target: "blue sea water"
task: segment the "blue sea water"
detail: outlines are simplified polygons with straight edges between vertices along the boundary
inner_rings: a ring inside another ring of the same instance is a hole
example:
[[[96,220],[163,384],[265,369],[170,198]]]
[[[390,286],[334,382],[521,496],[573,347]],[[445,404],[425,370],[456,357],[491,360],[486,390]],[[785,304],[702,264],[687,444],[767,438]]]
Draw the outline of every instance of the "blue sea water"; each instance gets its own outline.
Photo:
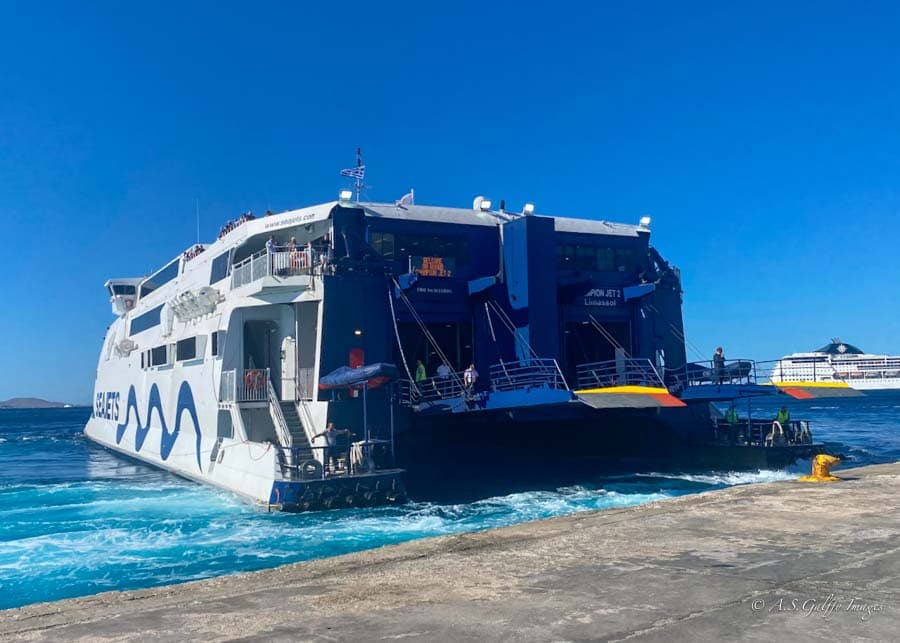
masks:
[[[579,485],[490,498],[464,504],[411,503],[398,507],[344,510],[306,514],[264,514],[222,491],[181,480],[170,474],[124,460],[88,442],[80,433],[90,409],[58,409],[54,410],[0,410],[0,609],[109,590],[135,589],[275,566],[285,563],[333,555],[429,536],[478,530],[587,510],[619,507],[748,482],[787,479],[808,465],[801,462],[789,471],[732,472],[728,471],[664,475],[650,471],[585,481]],[[790,403],[793,416],[811,419],[814,436],[846,454],[853,465],[900,460],[900,395]],[[753,414],[758,417],[774,416],[781,399],[754,402]]]

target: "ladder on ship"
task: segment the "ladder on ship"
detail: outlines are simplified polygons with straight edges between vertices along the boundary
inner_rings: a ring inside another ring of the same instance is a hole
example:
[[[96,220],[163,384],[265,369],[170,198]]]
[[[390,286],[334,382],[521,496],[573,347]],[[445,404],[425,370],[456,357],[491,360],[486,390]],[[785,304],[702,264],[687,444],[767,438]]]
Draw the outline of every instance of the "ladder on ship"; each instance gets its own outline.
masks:
[[[292,479],[298,475],[305,463],[315,459],[312,447],[312,435],[310,429],[299,415],[298,406],[292,401],[285,401],[278,398],[270,380],[267,384],[270,414],[276,426],[276,432],[282,447],[277,453],[277,460],[283,476],[288,479]],[[307,410],[306,419],[312,422]]]

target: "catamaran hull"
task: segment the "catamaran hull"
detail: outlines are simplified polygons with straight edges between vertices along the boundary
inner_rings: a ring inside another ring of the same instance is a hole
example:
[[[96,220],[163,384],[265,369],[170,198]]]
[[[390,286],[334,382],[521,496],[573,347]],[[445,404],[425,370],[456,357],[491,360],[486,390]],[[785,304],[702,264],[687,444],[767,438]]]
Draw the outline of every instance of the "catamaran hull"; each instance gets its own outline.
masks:
[[[406,500],[406,489],[399,471],[377,472],[349,477],[333,477],[309,480],[282,480],[273,475],[277,465],[275,452],[270,445],[222,439],[217,447],[212,439],[206,445],[202,436],[175,434],[174,440],[159,427],[150,427],[146,432],[130,431],[113,421],[92,417],[85,428],[86,438],[119,455],[156,467],[197,483],[207,484],[232,493],[266,509],[295,512],[401,503]],[[167,440],[172,440],[172,448],[166,448]],[[162,450],[153,446],[163,444]]]

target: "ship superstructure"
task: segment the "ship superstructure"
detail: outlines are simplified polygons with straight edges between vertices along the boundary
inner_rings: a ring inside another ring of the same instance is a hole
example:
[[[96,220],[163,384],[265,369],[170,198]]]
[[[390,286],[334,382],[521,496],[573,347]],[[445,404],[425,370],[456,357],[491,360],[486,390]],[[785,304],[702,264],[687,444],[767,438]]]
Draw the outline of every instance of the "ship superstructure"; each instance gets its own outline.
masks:
[[[478,198],[472,208],[352,202],[348,193],[341,200],[228,225],[214,243],[193,247],[146,278],[108,280],[114,315],[98,363],[94,412],[85,434],[105,446],[193,479],[226,488],[267,506],[296,509],[396,501],[404,497],[401,466],[418,485],[490,473],[513,483],[537,472],[577,470],[576,464],[650,455],[664,459],[716,435],[708,399],[686,403],[672,394],[686,370],[679,273],[650,244],[649,217],[635,224],[540,215],[530,205],[517,214]]]

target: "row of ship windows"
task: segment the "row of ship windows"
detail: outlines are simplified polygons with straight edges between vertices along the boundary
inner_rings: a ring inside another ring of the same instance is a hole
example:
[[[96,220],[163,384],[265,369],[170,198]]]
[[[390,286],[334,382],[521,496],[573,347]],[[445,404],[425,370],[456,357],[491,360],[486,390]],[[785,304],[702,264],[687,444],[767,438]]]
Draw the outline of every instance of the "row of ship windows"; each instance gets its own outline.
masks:
[[[371,232],[369,241],[373,248],[387,260],[402,259],[413,256],[453,258],[458,263],[465,263],[468,258],[468,245],[466,237],[426,236]],[[559,268],[603,271],[626,271],[634,268],[636,253],[632,248],[616,248],[570,244],[561,244],[556,246],[557,264]]]
[[[179,362],[194,360],[204,355],[206,336],[196,336],[180,340],[174,343],[163,344],[141,352],[141,369],[154,367],[170,365]],[[225,331],[216,331],[210,334],[210,355],[214,357],[219,356],[220,348],[223,342]]]
[[[469,254],[468,239],[462,236],[437,236],[402,234],[397,234],[386,232],[371,232],[369,240],[371,246],[386,260],[404,260],[411,256],[452,258],[459,264],[467,263]]]
[[[146,279],[140,285],[140,299],[171,281],[179,274],[180,259],[176,259],[169,264]],[[229,258],[232,251],[228,250],[216,257],[211,263],[210,285],[223,279],[228,275],[230,263]],[[135,285],[113,285],[113,295],[134,295],[136,291]]]
[[[557,263],[558,268],[565,269],[594,270],[603,272],[624,271],[629,271],[633,269],[636,255],[634,250],[629,248],[615,248],[595,246],[588,246],[569,244],[556,245]]]

